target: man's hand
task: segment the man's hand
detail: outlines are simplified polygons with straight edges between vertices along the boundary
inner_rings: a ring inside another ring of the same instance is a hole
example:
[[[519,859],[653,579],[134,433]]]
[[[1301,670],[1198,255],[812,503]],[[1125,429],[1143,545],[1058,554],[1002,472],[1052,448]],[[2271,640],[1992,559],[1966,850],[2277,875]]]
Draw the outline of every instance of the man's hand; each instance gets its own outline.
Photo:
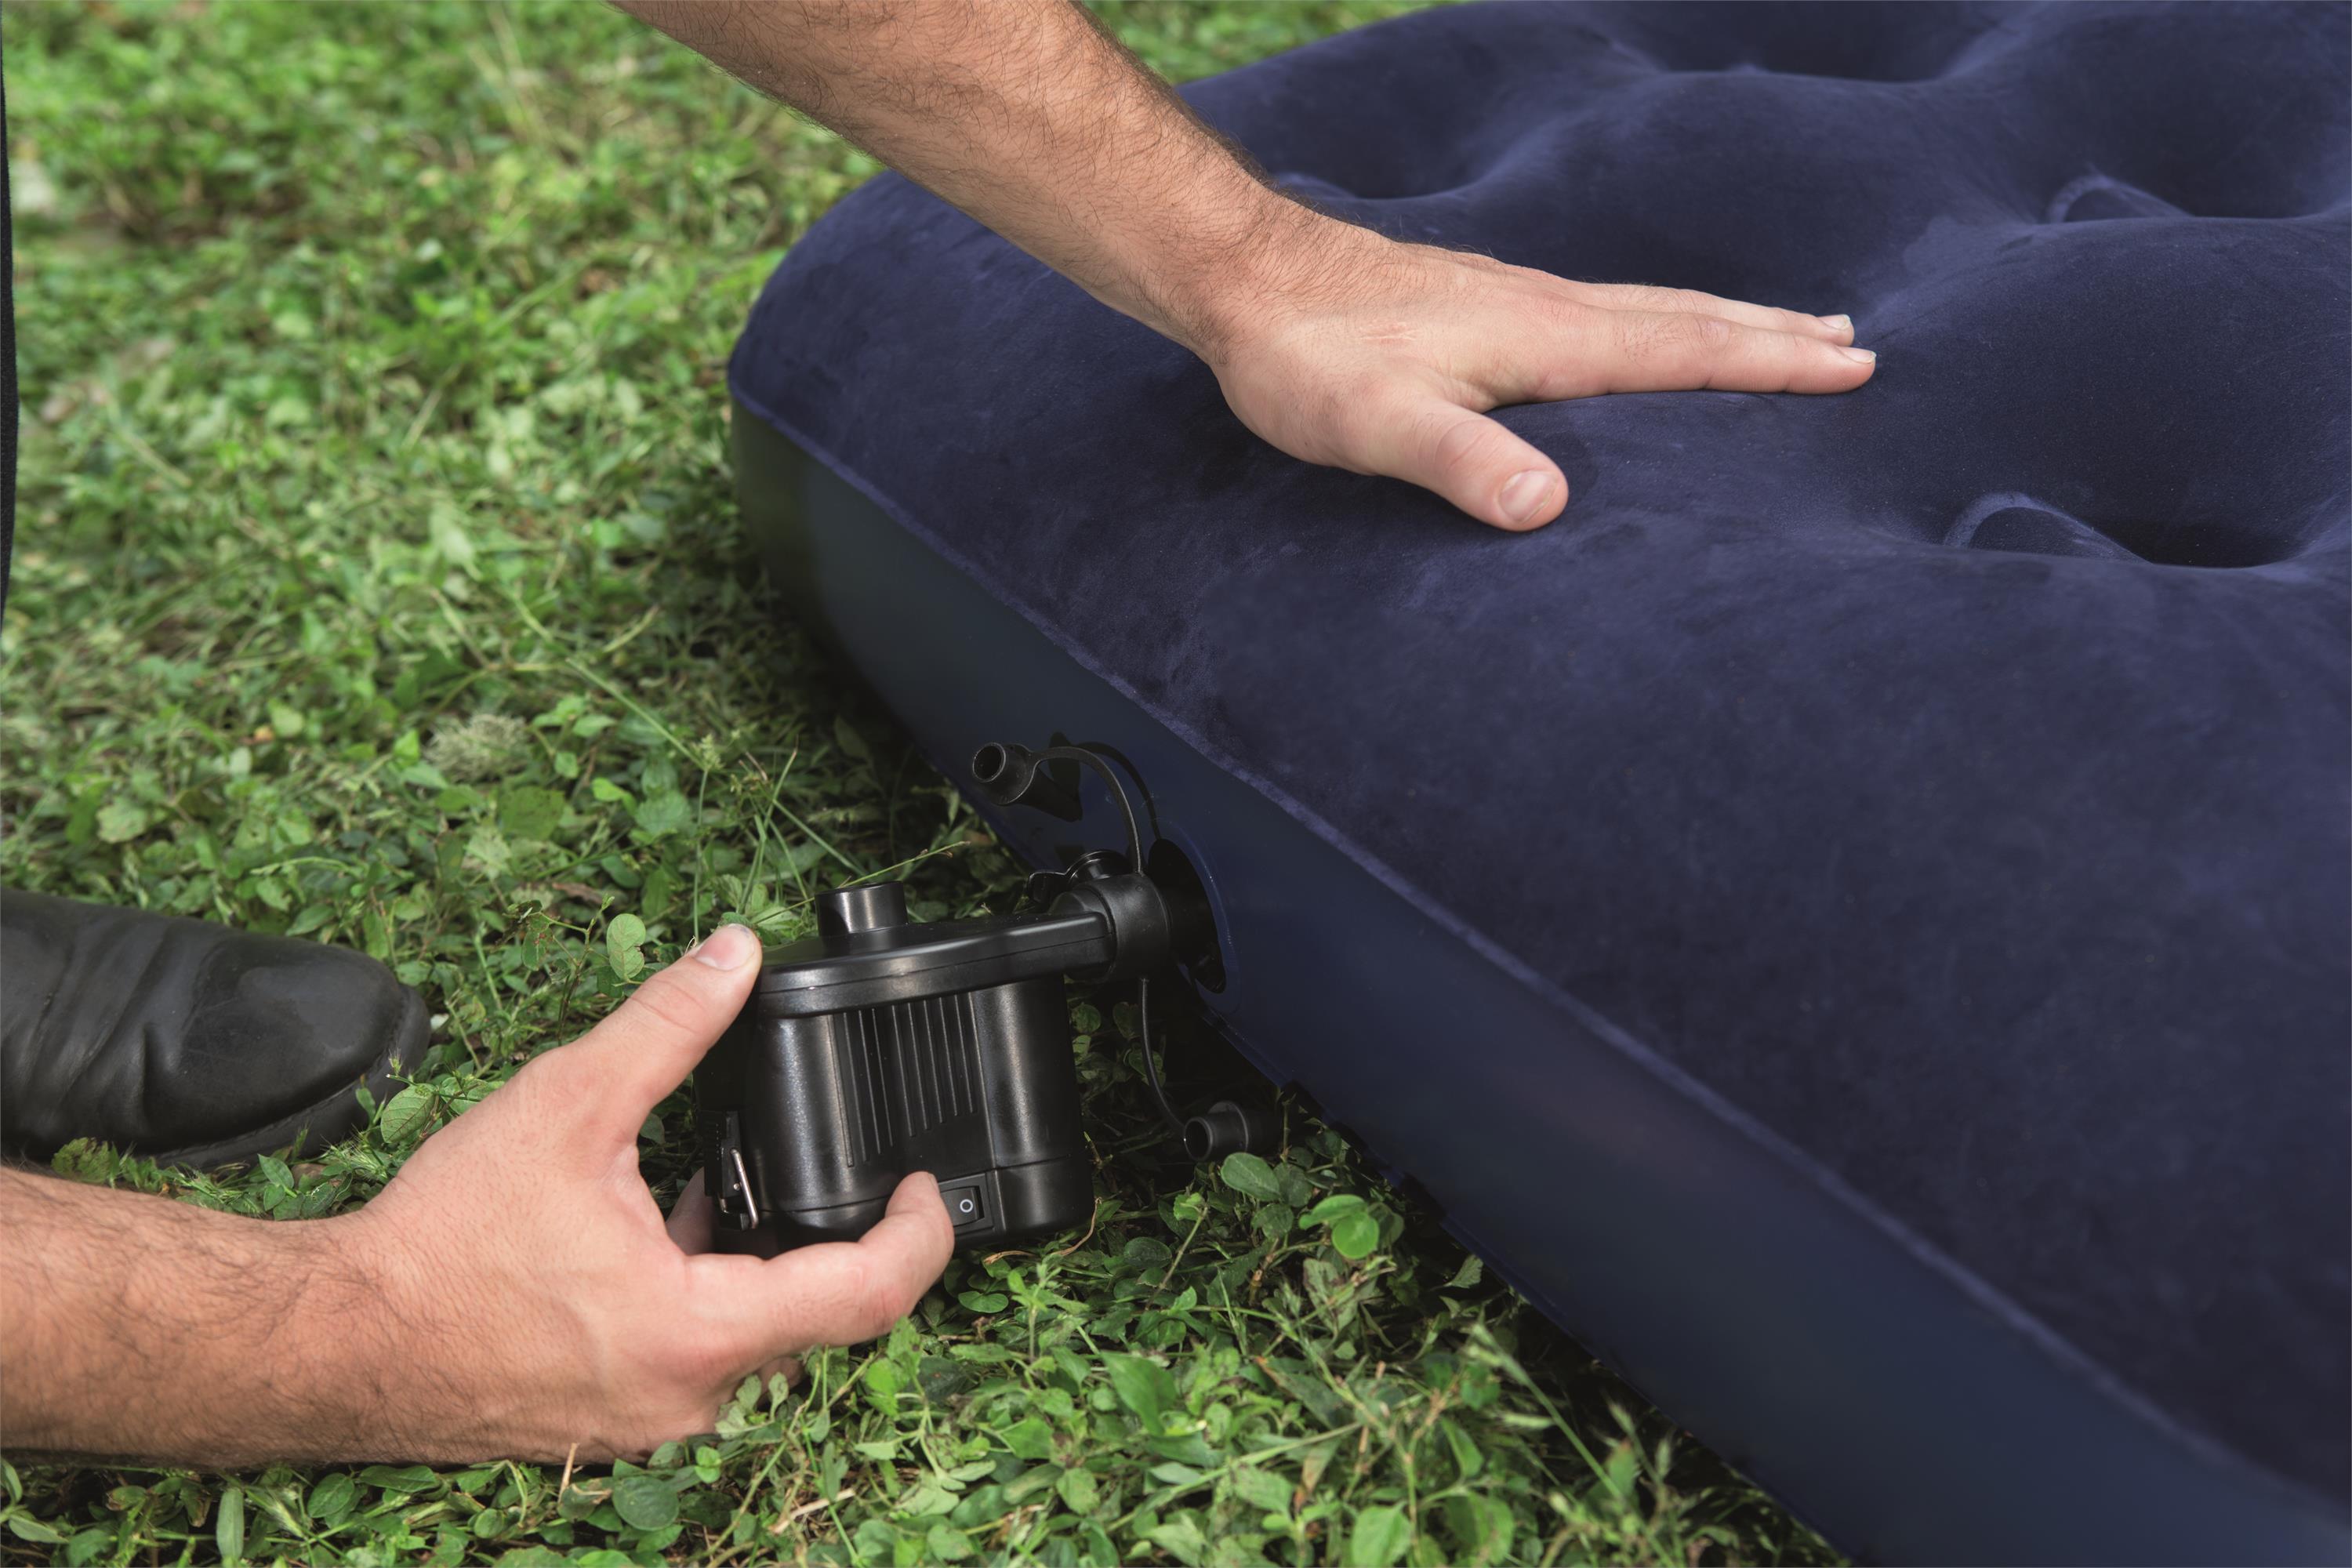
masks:
[[[0,1320],[11,1446],[233,1467],[271,1458],[459,1460],[642,1455],[663,1441],[708,1430],[739,1381],[814,1345],[853,1342],[883,1333],[918,1300],[949,1259],[953,1231],[929,1176],[908,1176],[864,1240],[804,1247],[769,1261],[709,1252],[711,1214],[696,1187],[666,1225],[637,1170],[635,1137],[647,1113],[681,1083],[743,1003],[756,974],[759,942],[744,927],[726,927],[656,976],[581,1040],[543,1055],[418,1150],[378,1199],[351,1215],[313,1222],[265,1222],[11,1172],[0,1173],[0,1226],[9,1237],[10,1267],[0,1274]]]
[[[727,925],[656,976],[579,1041],[544,1055],[417,1151],[383,1193],[350,1222],[404,1324],[403,1340],[427,1374],[399,1447],[404,1455],[453,1459],[495,1455],[562,1459],[575,1442],[582,1455],[643,1454],[666,1440],[706,1430],[741,1378],[815,1345],[857,1342],[887,1331],[940,1274],[953,1247],[951,1225],[929,1175],[908,1175],[882,1219],[860,1242],[810,1246],[768,1260],[709,1251],[713,1215],[697,1182],[667,1225],[637,1169],[636,1137],[646,1115],[682,1082],[743,1005],[758,971],[759,942],[746,927]]]
[[[1846,392],[1868,379],[1874,364],[1846,322],[1678,290],[1573,282],[1475,256],[1398,243],[1308,210],[1275,192],[1166,86],[1067,0],[616,0],[745,81],[835,129],[1116,308],[1194,351],[1216,371],[1231,406],[1253,431],[1293,457],[1421,484],[1485,523],[1518,531],[1550,521],[1569,500],[1558,465],[1485,415],[1496,405],[1631,391]]]
[[[1207,289],[1193,346],[1215,370],[1231,407],[1252,430],[1278,448],[1307,461],[1404,479],[1434,492],[1478,521],[1508,530],[1534,529],[1559,515],[1570,486],[1555,462],[1486,414],[1500,405],[1629,392],[1690,390],[1815,394],[1851,391],[1871,376],[1875,356],[1853,345],[1851,322],[1657,287],[1582,284],[1482,257],[1397,242],[1303,211],[1267,214],[1268,237],[1226,283]]]

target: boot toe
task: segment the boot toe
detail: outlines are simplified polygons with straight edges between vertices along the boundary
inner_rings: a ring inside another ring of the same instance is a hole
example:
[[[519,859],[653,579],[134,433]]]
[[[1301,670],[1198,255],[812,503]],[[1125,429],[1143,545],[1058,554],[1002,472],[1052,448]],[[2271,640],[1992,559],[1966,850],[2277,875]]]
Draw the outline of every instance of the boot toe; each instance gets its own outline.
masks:
[[[379,1089],[421,1059],[428,1026],[422,1000],[379,963],[358,952],[295,939],[242,932],[207,922],[10,891],[0,895],[0,942],[5,942],[5,984],[0,986],[0,1142],[9,1152],[45,1159],[72,1139],[92,1138],[168,1163],[206,1166],[297,1144],[313,1148],[350,1132],[360,1121],[359,1085]]]

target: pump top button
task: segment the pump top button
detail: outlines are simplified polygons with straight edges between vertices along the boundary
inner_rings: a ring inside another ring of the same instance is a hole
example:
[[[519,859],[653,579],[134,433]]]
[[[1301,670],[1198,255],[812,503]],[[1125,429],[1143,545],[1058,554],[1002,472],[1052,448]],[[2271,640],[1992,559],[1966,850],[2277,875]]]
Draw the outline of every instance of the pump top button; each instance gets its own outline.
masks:
[[[839,935],[898,927],[908,922],[904,884],[898,881],[885,881],[830,890],[817,896],[816,910],[820,934]]]

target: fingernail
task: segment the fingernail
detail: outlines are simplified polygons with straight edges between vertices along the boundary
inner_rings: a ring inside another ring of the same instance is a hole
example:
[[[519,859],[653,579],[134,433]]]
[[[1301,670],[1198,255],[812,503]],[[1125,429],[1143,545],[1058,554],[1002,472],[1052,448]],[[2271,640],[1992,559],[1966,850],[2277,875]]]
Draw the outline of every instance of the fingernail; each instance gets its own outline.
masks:
[[[1836,350],[1850,360],[1859,363],[1874,363],[1876,356],[1873,351],[1851,346],[1839,345]]]
[[[720,970],[731,970],[746,963],[758,952],[760,945],[753,932],[740,923],[729,923],[717,929],[689,951],[689,954],[698,962]]]
[[[1852,322],[1849,315],[1843,313],[1832,315],[1825,315],[1818,318],[1822,323],[1833,329],[1842,330],[1851,330]]]
[[[1544,470],[1526,470],[1516,475],[1507,482],[1500,492],[1499,500],[1506,516],[1515,522],[1526,522],[1535,515],[1548,497],[1552,476]]]

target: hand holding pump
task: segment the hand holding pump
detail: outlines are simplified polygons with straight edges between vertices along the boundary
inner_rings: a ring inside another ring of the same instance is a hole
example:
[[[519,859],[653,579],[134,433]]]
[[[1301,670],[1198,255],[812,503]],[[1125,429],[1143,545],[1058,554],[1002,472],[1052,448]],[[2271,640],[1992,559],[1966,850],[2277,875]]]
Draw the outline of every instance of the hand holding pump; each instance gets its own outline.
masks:
[[[1066,974],[1097,983],[1136,978],[1147,1070],[1162,1111],[1196,1160],[1262,1142],[1266,1119],[1227,1100],[1185,1122],[1162,1092],[1148,1026],[1148,976],[1209,938],[1207,908],[1144,875],[1140,827],[1125,787],[1108,761],[1087,748],[988,745],[973,759],[974,778],[998,805],[1025,805],[1075,821],[1078,796],[1047,767],[1065,761],[1093,768],[1108,784],[1127,828],[1129,855],[1094,850],[1064,872],[1033,876],[1029,891],[1040,912],[909,924],[902,883],[884,882],[838,889],[817,899],[818,935],[769,953],[750,1001],[696,1077],[698,1131],[707,1185],[721,1217],[721,1247],[763,1254],[816,1240],[855,1238],[877,1222],[903,1174],[925,1169],[938,1179],[961,1247],[1061,1229],[1084,1221],[1093,1203],[1063,984]]]

